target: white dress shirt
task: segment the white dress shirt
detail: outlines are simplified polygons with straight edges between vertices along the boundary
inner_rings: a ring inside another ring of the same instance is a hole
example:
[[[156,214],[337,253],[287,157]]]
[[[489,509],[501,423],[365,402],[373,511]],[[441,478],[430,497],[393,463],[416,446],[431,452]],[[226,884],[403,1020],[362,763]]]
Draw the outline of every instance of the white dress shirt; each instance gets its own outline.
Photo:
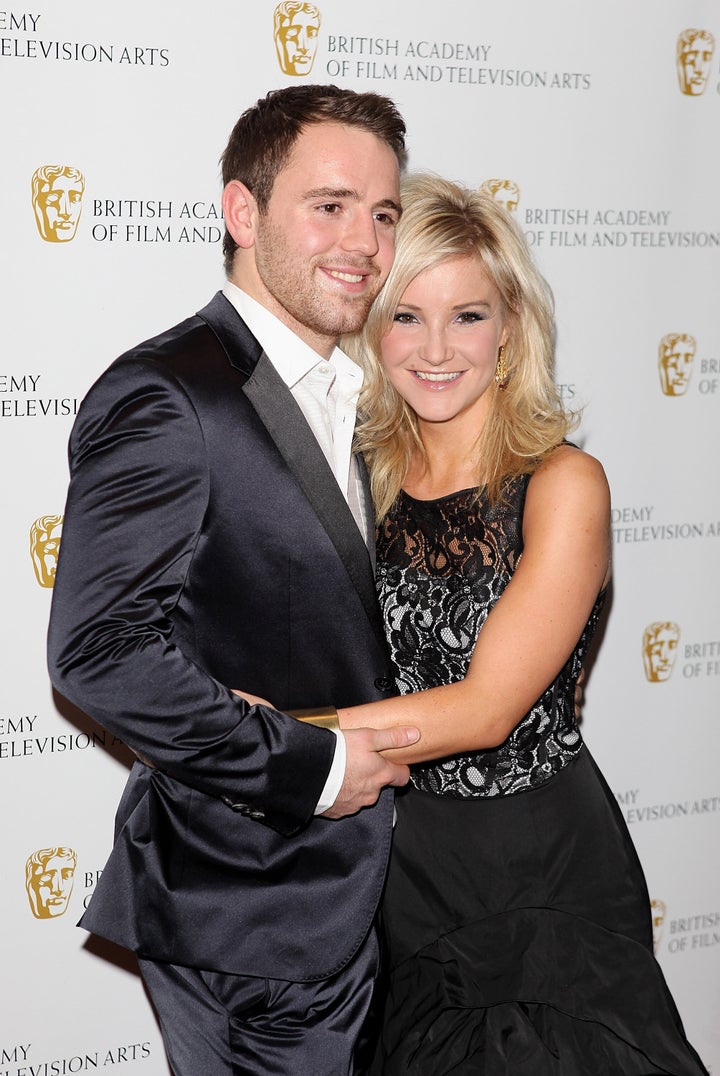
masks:
[[[337,347],[328,359],[322,358],[267,309],[228,280],[223,289],[223,293],[240,315],[262,347],[269,360],[296,400],[321,448],[367,544],[371,539],[361,480],[352,448],[357,402],[363,379],[362,369]],[[346,747],[343,732],[336,730],[337,746],[330,771],[315,812],[321,814],[332,806],[343,782],[346,763]]]

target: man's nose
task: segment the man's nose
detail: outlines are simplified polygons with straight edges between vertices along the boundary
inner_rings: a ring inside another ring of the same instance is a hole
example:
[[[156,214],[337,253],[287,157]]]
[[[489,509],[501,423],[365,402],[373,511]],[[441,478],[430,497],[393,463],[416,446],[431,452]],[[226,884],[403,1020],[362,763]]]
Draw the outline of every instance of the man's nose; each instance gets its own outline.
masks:
[[[370,257],[374,256],[378,251],[379,247],[376,222],[373,214],[357,211],[349,221],[343,236],[342,245],[345,250],[359,252]]]

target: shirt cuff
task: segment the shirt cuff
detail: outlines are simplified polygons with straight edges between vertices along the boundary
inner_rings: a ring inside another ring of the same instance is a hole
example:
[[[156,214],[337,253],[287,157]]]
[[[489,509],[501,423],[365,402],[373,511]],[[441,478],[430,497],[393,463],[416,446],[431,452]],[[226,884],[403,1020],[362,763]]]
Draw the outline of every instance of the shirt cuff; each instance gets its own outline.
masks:
[[[336,735],[337,742],[334,757],[321,795],[314,812],[315,816],[322,814],[332,807],[342,786],[345,775],[347,750],[344,736],[340,728],[331,730]]]

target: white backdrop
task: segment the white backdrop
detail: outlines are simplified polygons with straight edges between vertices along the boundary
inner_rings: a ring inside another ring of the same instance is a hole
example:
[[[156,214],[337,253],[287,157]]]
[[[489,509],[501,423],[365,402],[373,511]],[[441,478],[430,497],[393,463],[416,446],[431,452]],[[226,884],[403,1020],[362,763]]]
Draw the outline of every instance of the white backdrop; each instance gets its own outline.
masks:
[[[720,422],[720,210],[717,197],[720,109],[720,12],[712,0],[608,0],[592,9],[564,0],[489,5],[453,0],[421,12],[418,4],[321,0],[319,31],[303,68],[282,72],[273,36],[274,2],[161,5],[127,0],[119,7],[80,0],[38,6],[0,11],[0,88],[4,105],[2,307],[0,415],[3,473],[0,783],[4,876],[0,897],[4,999],[0,1011],[0,1076],[49,1076],[119,1067],[152,1076],[168,1076],[159,1034],[132,962],[74,927],[110,848],[113,815],[126,775],[125,750],[51,694],[45,666],[45,632],[67,480],[66,444],[77,403],[96,376],[119,352],[199,309],[222,283],[219,157],[237,115],[267,90],[302,78],[383,92],[395,98],[408,123],[411,167],[432,169],[475,186],[493,180],[497,197],[509,198],[557,297],[558,380],[569,403],[586,406],[579,440],[606,465],[614,495],[615,575],[613,599],[587,689],[584,733],[627,817],[656,903],[657,951],[692,1041],[710,1067],[720,1074],[720,789],[718,779],[720,656],[720,490],[716,479]],[[689,28],[706,32],[684,50],[698,77],[689,85],[677,76],[678,37]],[[32,176],[47,165],[60,167],[38,177],[46,212],[33,210]],[[35,854],[39,887],[26,889],[26,863]],[[644,637],[659,624],[652,658],[644,661]],[[659,352],[668,335],[669,376],[661,375]]]

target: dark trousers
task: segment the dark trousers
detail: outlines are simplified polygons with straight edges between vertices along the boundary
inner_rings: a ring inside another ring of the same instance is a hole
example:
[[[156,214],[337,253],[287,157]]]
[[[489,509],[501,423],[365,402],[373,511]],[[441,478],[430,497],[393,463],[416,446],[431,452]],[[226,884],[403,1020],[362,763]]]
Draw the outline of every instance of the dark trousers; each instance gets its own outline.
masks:
[[[333,977],[316,982],[298,983],[213,972],[140,959],[141,974],[157,1013],[167,1056],[175,1076],[350,1076],[361,1073],[354,1063],[355,1048],[368,1012],[378,969],[378,943],[374,931],[349,963]]]

